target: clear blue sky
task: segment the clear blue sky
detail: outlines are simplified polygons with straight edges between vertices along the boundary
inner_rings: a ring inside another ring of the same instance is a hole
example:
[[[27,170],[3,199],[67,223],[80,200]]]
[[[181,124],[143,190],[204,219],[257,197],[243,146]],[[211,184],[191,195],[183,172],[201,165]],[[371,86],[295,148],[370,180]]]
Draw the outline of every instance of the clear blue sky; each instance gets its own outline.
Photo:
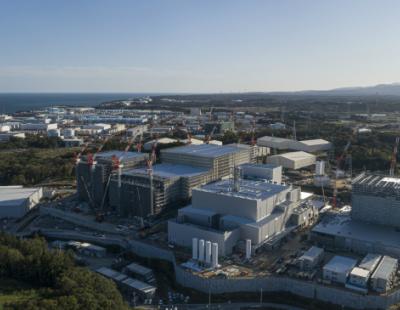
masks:
[[[400,1],[342,0],[273,0],[140,0],[0,0],[0,92],[44,91],[49,92],[121,92],[199,92],[262,91],[312,89],[327,89],[336,87],[400,82]]]

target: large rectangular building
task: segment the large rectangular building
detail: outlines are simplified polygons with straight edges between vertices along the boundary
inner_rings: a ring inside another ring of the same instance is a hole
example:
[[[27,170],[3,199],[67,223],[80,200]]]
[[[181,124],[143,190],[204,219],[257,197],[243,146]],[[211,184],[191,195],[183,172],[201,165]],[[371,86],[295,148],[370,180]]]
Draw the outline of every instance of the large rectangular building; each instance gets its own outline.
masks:
[[[285,231],[293,209],[299,204],[300,196],[300,189],[289,185],[275,184],[263,181],[245,180],[236,180],[225,180],[209,184],[193,190],[192,205],[179,210],[178,217],[168,222],[168,237],[170,242],[183,246],[190,247],[192,243],[192,238],[204,239],[218,244],[219,255],[229,255],[238,241],[250,240],[255,249]]]
[[[0,186],[0,218],[18,218],[23,216],[32,208],[39,202],[43,195],[42,188],[25,188],[21,186]]]
[[[215,180],[224,177],[229,176],[232,172],[233,167],[245,163],[254,162],[254,158],[252,156],[252,149],[230,145],[225,145],[221,146],[210,144],[204,144],[200,145],[189,145],[161,150],[161,156],[162,162],[166,163],[179,164],[205,168],[211,171],[212,179]]]
[[[257,145],[271,148],[281,150],[285,150],[302,151],[312,153],[317,153],[330,150],[332,147],[332,143],[323,139],[319,139],[305,140],[299,141],[291,139],[275,137],[271,136],[265,136],[257,139]]]
[[[361,174],[354,179],[352,183],[352,210],[351,215],[352,219],[368,223],[395,227],[400,229],[400,178],[389,177],[387,176],[367,174]]]
[[[84,156],[80,162],[76,165],[77,190],[79,198],[97,208],[101,206],[105,195],[106,185],[110,177],[112,171],[114,158],[118,159],[121,166],[125,169],[141,166],[144,166],[148,158],[148,154],[144,153],[116,151],[107,151],[96,154],[92,165],[89,164],[87,156]],[[108,199],[104,202],[108,205]]]
[[[109,194],[110,198],[110,205],[118,211],[121,216],[137,216],[144,217],[161,212],[164,208],[173,203],[186,202],[191,197],[193,188],[211,181],[211,174],[209,170],[205,168],[174,164],[163,163],[154,165],[152,170],[153,206],[151,206],[150,178],[148,169],[143,167],[134,169],[124,170],[119,179],[118,175],[111,177]]]
[[[314,165],[316,161],[316,157],[314,155],[307,153],[303,151],[296,152],[291,152],[282,154],[274,155],[267,157],[267,163],[272,164],[279,165],[283,167],[288,169],[292,169],[296,170]]]

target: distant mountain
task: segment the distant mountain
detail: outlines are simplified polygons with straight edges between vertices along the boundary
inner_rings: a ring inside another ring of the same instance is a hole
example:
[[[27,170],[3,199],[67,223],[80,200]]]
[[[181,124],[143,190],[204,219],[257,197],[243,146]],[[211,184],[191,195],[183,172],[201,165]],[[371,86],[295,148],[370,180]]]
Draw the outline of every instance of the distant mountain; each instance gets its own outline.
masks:
[[[360,87],[352,87],[338,88],[330,90],[326,90],[318,91],[314,90],[295,92],[299,94],[319,95],[352,96],[367,96],[371,95],[390,96],[400,96],[400,83],[394,83],[390,84],[379,84],[374,86]]]

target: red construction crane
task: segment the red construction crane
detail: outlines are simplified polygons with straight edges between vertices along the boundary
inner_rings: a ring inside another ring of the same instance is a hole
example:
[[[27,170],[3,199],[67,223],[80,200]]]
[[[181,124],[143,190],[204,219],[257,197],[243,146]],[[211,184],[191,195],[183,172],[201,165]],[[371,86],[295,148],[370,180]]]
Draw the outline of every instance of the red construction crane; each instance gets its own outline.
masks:
[[[399,142],[400,138],[398,137],[396,137],[395,144],[393,150],[391,161],[390,169],[389,174],[390,176],[394,176],[396,168],[397,161],[397,157]]]

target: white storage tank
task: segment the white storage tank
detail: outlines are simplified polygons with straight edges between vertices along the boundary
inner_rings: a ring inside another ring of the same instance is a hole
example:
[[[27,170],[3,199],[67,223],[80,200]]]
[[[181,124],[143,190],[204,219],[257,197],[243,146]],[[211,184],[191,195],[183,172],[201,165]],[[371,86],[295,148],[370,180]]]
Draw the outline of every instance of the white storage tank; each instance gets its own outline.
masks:
[[[197,238],[193,238],[192,241],[192,259],[197,260],[198,258],[198,240]]]
[[[219,267],[218,266],[218,243],[212,243],[212,264],[211,264],[213,268]]]
[[[201,262],[205,261],[204,260],[204,252],[205,242],[202,238],[200,241],[199,239],[199,255],[198,260]]]
[[[319,176],[321,176],[325,174],[325,161],[317,161],[316,164],[316,169],[315,174]]]
[[[248,239],[246,241],[246,259],[250,259],[251,257],[251,241],[252,240]]]
[[[211,243],[210,241],[206,241],[205,254],[205,262],[208,264],[212,263],[211,262],[211,253],[212,249],[211,248]]]

